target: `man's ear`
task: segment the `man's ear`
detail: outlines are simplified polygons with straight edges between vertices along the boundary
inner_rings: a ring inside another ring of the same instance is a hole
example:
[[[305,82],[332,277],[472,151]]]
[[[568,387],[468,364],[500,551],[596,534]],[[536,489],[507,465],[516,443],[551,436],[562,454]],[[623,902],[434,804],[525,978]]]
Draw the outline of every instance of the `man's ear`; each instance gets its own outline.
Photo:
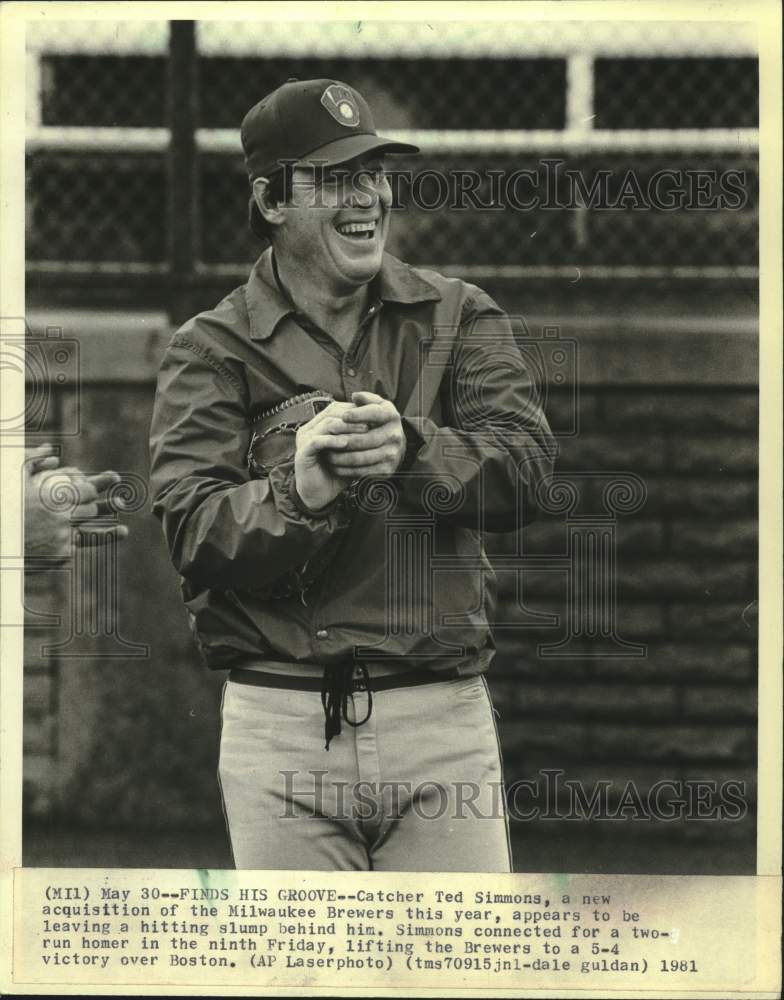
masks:
[[[278,203],[270,201],[269,192],[269,180],[264,177],[259,177],[254,179],[252,186],[252,191],[254,200],[263,219],[267,222],[273,225],[280,225],[284,220],[285,216],[285,212],[282,206]]]

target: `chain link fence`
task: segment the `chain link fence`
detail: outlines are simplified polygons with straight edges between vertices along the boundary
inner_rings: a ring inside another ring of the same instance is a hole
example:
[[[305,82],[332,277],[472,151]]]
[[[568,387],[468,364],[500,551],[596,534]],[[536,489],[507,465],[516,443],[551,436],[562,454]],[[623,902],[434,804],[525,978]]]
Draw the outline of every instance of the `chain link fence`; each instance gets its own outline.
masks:
[[[389,249],[413,263],[483,277],[560,275],[568,268],[590,275],[754,277],[757,261],[757,160],[758,76],[753,41],[739,24],[484,24],[367,22],[279,23],[210,21],[197,24],[199,139],[198,245],[194,253],[203,271],[242,276],[260,248],[246,228],[248,188],[238,140],[238,124],[249,106],[290,76],[345,79],[369,97],[380,131],[413,137],[424,150],[418,159],[395,159],[397,217]],[[100,21],[31,26],[28,42],[28,267],[63,273],[127,265],[158,269],[165,263],[167,242],[167,24]],[[474,173],[476,184],[459,179]]]
[[[597,58],[594,64],[594,104],[596,115],[595,127],[613,129],[756,128],[758,121],[758,71],[756,58],[715,57]]]
[[[166,250],[165,218],[166,188],[165,165],[161,158],[147,154],[130,155],[87,152],[57,152],[43,150],[27,158],[27,256],[29,261],[57,261],[101,264],[106,261],[155,264],[164,262]]]

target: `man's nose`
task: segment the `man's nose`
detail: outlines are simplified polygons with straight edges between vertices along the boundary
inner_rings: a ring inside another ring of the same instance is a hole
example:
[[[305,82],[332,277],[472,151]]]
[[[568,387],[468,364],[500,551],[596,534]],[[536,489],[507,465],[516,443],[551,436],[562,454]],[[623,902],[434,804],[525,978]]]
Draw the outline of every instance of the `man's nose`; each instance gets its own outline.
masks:
[[[348,193],[348,206],[356,208],[369,209],[374,207],[379,203],[386,208],[390,207],[392,200],[392,190],[386,175],[378,176],[370,171],[359,171],[354,177]]]
[[[380,179],[377,186],[379,200],[385,208],[389,208],[391,205],[393,196],[391,186],[387,176],[383,175]]]

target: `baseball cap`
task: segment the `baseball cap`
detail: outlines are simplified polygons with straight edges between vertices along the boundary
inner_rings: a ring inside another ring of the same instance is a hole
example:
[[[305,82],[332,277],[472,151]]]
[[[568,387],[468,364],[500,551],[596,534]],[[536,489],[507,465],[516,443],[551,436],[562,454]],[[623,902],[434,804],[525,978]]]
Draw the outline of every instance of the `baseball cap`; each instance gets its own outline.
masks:
[[[378,136],[368,104],[359,92],[347,84],[333,79],[298,80],[292,78],[254,105],[244,117],[241,127],[241,138],[249,180],[259,177],[272,177],[283,168],[283,161],[312,160],[324,166],[337,166],[359,156],[373,151],[395,153],[419,153],[417,146]]]

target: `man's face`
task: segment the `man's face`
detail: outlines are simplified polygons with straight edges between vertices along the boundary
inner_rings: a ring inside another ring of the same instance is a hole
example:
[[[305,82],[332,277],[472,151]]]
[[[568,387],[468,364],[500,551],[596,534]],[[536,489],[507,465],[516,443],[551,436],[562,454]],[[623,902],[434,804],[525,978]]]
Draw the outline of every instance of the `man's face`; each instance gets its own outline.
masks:
[[[285,207],[285,217],[276,234],[276,252],[287,257],[329,289],[343,294],[370,281],[379,272],[389,228],[392,193],[384,172],[383,156],[369,154],[336,167],[319,168],[294,166],[289,200]]]

